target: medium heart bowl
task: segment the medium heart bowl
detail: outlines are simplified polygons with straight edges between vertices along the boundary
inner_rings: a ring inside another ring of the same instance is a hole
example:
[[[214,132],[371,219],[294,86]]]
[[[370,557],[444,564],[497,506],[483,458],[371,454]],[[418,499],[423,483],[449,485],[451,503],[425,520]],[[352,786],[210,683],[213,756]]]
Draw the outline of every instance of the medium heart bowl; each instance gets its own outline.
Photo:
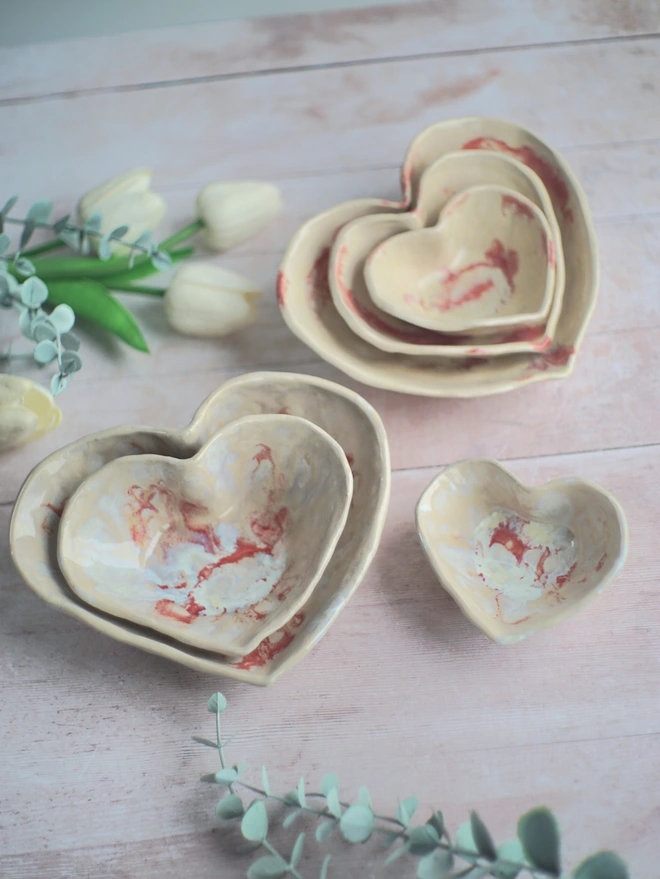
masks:
[[[346,521],[352,492],[352,475],[342,447],[308,420],[284,415],[259,415],[240,419],[225,427],[192,458],[184,461],[156,455],[128,456],[112,461],[85,480],[67,504],[59,527],[58,561],[69,584],[80,598],[101,610],[148,627],[200,648],[242,658],[295,615],[310,595],[331,558]]]
[[[627,552],[628,536],[626,518],[618,502],[606,491],[587,480],[576,478],[558,479],[536,488],[525,486],[495,460],[468,459],[445,469],[430,483],[419,500],[416,511],[417,529],[425,552],[443,587],[453,596],[466,616],[497,644],[513,644],[572,615],[596,597],[621,569]]]
[[[182,431],[124,426],[87,436],[50,455],[29,474],[16,501],[10,525],[10,545],[13,561],[27,585],[49,604],[114,639],[205,673],[221,675],[261,686],[268,685],[303,658],[321,639],[361,582],[379,544],[390,496],[390,462],[387,438],[379,415],[360,395],[336,383],[306,375],[260,372],[235,377],[214,391],[200,407],[190,425]],[[341,445],[353,473],[353,495],[346,524],[330,562],[308,600],[286,625],[260,643],[256,649],[236,663],[221,655],[186,644],[132,622],[112,616],[88,605],[71,590],[57,563],[57,544],[60,521],[68,500],[85,479],[111,461],[126,455],[155,454],[183,459],[190,458],[218,431],[238,418],[263,413],[301,416],[321,427]]]

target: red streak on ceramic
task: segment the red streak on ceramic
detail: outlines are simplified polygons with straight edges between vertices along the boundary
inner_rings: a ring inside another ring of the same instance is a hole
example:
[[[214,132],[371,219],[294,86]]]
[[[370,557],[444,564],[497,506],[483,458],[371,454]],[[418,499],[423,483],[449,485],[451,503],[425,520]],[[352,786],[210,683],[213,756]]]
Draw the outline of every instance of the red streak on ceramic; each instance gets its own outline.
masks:
[[[501,198],[502,208],[503,213],[507,210],[512,210],[517,215],[523,216],[531,220],[535,218],[534,214],[530,206],[524,203],[512,195],[507,194],[503,194]]]
[[[254,455],[252,460],[256,462],[256,466],[253,473],[258,470],[262,462],[266,461],[267,462],[274,466],[272,455],[272,450],[266,444],[259,444],[260,451],[255,455]],[[285,412],[280,414],[286,414]]]
[[[272,555],[273,549],[267,546],[260,546],[242,537],[237,539],[236,544],[236,549],[228,555],[204,567],[199,571],[196,583],[194,584],[193,589],[197,587],[207,580],[217,570],[225,565],[237,563],[246,558],[250,558],[260,554]]]
[[[288,291],[289,284],[289,280],[282,271],[279,271],[277,278],[277,298],[280,308],[283,308],[285,304],[286,295]]]
[[[519,328],[514,330],[502,339],[503,342],[507,342],[528,341],[532,342],[538,339],[543,343],[543,349],[547,348],[552,341],[544,337],[545,325],[538,325],[536,326],[528,326]]]
[[[551,268],[555,268],[556,263],[555,248],[554,243],[552,239],[548,239],[547,245],[548,249],[548,261]]]
[[[573,564],[566,573],[557,577],[554,585],[556,589],[560,589],[563,587],[573,574],[577,565],[577,561],[573,563]]]
[[[510,519],[504,523],[497,526],[492,533],[489,545],[491,547],[497,544],[501,545],[515,557],[518,564],[522,563],[524,554],[532,548],[522,540],[515,530]]]
[[[550,548],[546,547],[543,552],[537,563],[535,574],[538,581],[545,575],[545,563],[550,555]]]
[[[557,367],[567,365],[570,359],[575,353],[575,348],[571,345],[563,345],[551,350],[539,357],[535,358],[529,362],[528,368],[531,370],[544,371],[551,367]]]
[[[250,653],[245,656],[235,667],[239,669],[246,670],[264,666],[289,646],[295,637],[295,631],[305,620],[304,612],[298,612],[285,627],[263,641]],[[276,636],[281,636],[275,640]]]
[[[60,506],[57,506],[48,502],[41,504],[42,507],[49,510],[53,513],[59,518],[61,518],[63,514],[65,506],[69,499],[68,497],[61,501]]]
[[[599,561],[596,567],[596,572],[600,572],[604,565],[607,558],[607,553],[604,553],[600,560]]]
[[[559,205],[566,220],[572,222],[574,213],[568,208],[569,194],[568,188],[560,171],[548,161],[542,158],[529,146],[511,147],[506,142],[496,138],[482,136],[464,143],[462,149],[467,150],[485,150],[502,152],[517,159],[526,165],[538,175],[544,184],[554,202]]]
[[[189,625],[195,619],[198,614],[194,615],[190,614],[185,608],[178,605],[170,599],[160,599],[154,606],[155,610],[162,616],[170,618]]]
[[[328,246],[322,250],[306,277],[306,283],[314,310],[318,315],[324,310],[325,306],[331,302],[331,295],[328,278],[328,272],[330,252],[331,248]],[[339,232],[339,228],[335,234]]]

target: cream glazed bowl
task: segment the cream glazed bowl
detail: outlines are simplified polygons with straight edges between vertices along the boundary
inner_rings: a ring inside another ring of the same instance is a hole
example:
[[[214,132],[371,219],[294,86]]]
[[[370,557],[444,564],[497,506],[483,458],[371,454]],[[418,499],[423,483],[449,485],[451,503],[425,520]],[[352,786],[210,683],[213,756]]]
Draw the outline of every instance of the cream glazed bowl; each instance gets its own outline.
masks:
[[[265,687],[298,662],[318,643],[362,581],[377,549],[383,529],[390,493],[390,460],[386,434],[379,414],[358,394],[333,382],[310,376],[287,373],[259,372],[235,377],[214,391],[198,409],[190,425],[182,431],[124,426],[87,436],[50,455],[29,474],[16,501],[10,525],[10,547],[13,561],[27,585],[47,603],[115,639],[205,673],[221,675]],[[211,651],[203,650],[132,622],[106,614],[82,601],[70,588],[57,564],[57,544],[60,521],[67,502],[82,482],[106,464],[125,455],[156,454],[183,459],[192,457],[217,431],[238,418],[261,413],[286,414],[305,418],[323,429],[341,445],[353,475],[353,494],[346,524],[330,561],[309,598],[289,621],[238,662]]]
[[[628,532],[624,513],[615,498],[600,487],[582,478],[557,479],[536,488],[525,486],[496,461],[488,459],[468,459],[444,469],[423,492],[416,509],[417,529],[425,552],[443,587],[451,594],[467,617],[497,644],[513,644],[574,614],[597,596],[621,569],[627,552]]]
[[[352,475],[342,447],[309,420],[283,415],[256,415],[240,419],[224,427],[192,458],[183,460],[155,455],[126,456],[111,462],[85,480],[66,505],[59,528],[58,563],[73,591],[88,604],[206,650],[241,658],[256,648],[259,642],[285,624],[305,603],[330,560],[346,522],[352,491]]]

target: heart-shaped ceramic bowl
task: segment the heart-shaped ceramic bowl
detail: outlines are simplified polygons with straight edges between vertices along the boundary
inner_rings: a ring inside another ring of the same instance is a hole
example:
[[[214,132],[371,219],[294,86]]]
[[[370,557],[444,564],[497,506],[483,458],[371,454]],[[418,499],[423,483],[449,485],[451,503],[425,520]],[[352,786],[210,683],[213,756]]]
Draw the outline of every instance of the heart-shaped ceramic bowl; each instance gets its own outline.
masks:
[[[278,282],[278,299],[283,317],[293,333],[320,356],[360,382],[388,390],[437,397],[472,397],[501,393],[532,382],[568,377],[595,304],[598,286],[598,264],[596,240],[587,200],[571,169],[556,151],[523,127],[502,120],[474,117],[439,122],[419,134],[410,146],[402,171],[404,201],[397,203],[373,198],[344,202],[310,219],[293,236],[282,262]],[[333,243],[343,226],[360,217],[383,213],[399,214],[414,209],[419,199],[420,180],[425,170],[442,156],[458,150],[497,152],[518,160],[536,173],[550,195],[560,228],[566,271],[566,288],[554,338],[533,353],[492,356],[488,354],[459,359],[437,356],[411,356],[380,350],[354,333],[334,307],[328,280],[328,263]]]
[[[10,527],[10,544],[13,560],[26,583],[49,604],[73,616],[110,637],[206,673],[218,674],[259,685],[268,685],[307,654],[328,629],[360,583],[378,547],[387,510],[390,488],[390,465],[387,438],[378,413],[358,394],[336,383],[304,375],[265,372],[242,375],[225,383],[202,404],[188,428],[181,431],[123,426],[88,436],[50,455],[27,477],[15,504]],[[86,604],[70,589],[57,564],[57,537],[63,508],[81,483],[105,464],[126,455],[153,454],[190,459],[218,430],[238,418],[259,413],[288,414],[308,419],[330,434],[343,448],[353,474],[353,495],[347,521],[334,553],[310,598],[290,621],[237,663],[214,653],[183,644],[167,636],[104,613]]]
[[[565,281],[564,262],[560,231],[550,198],[538,175],[517,160],[498,153],[468,151],[447,154],[426,169],[420,183],[419,204],[415,210],[399,214],[378,214],[359,217],[340,229],[333,246],[329,263],[329,282],[333,303],[353,332],[382,351],[420,356],[438,355],[455,358],[483,357],[543,350],[550,345],[561,310]],[[485,330],[469,335],[439,333],[413,325],[381,310],[372,300],[366,285],[364,271],[366,261],[373,250],[394,235],[436,224],[443,209],[454,195],[480,183],[503,185],[528,198],[542,210],[551,228],[555,251],[556,278],[550,313],[545,324],[514,331]]]
[[[222,429],[192,458],[184,461],[155,455],[129,456],[112,461],[85,480],[67,504],[59,527],[58,561],[69,584],[79,597],[98,609],[151,628],[196,647],[240,658],[292,618],[307,600],[331,558],[346,521],[352,492],[352,475],[342,448],[330,436],[307,420],[284,415],[256,415],[237,420]]]
[[[495,460],[471,458],[446,468],[425,488],[416,508],[416,522],[422,546],[443,587],[452,595],[468,618],[498,644],[513,644],[574,614],[600,593],[619,571],[625,559],[628,537],[626,520],[620,505],[609,493],[587,480],[576,478],[558,479],[536,488],[526,487]]]
[[[492,330],[512,330],[544,324],[550,308],[555,287],[554,243],[549,225],[541,210],[530,200],[506,187],[486,184],[466,189],[448,201],[435,227],[415,230],[390,237],[372,251],[365,264],[365,281],[372,300],[381,310],[415,325],[442,333],[473,333]]]

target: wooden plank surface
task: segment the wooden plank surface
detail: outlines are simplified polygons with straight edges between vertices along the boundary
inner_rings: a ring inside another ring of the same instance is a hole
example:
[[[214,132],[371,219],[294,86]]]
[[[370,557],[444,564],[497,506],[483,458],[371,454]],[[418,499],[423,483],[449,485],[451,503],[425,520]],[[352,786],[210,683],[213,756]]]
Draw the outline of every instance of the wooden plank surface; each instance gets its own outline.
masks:
[[[213,757],[189,741],[190,734],[210,731],[204,703],[219,682],[113,642],[45,606],[22,585],[8,558],[6,530],[13,500],[24,476],[49,451],[92,431],[125,422],[181,427],[206,395],[232,374],[270,367],[321,375],[354,387],[376,406],[387,426],[395,472],[387,526],[377,558],[352,602],[314,652],[266,692],[221,680],[230,701],[227,725],[240,733],[231,753],[256,769],[265,761],[275,785],[289,788],[302,771],[317,780],[326,769],[340,772],[351,795],[364,781],[382,811],[413,791],[425,807],[442,807],[454,828],[476,806],[499,837],[511,837],[517,814],[541,801],[558,811],[570,861],[601,846],[622,852],[636,879],[656,879],[660,824],[660,618],[655,551],[660,469],[660,310],[657,279],[660,268],[660,121],[657,78],[660,56],[660,4],[653,2],[535,2],[453,3],[446,0],[370,10],[162,30],[0,51],[0,178],[27,198],[51,196],[62,208],[102,178],[137,164],[151,164],[171,210],[161,235],[191,216],[197,188],[213,179],[254,177],[277,180],[285,196],[284,216],[258,237],[219,261],[262,282],[265,294],[258,324],[224,341],[192,341],[169,332],[158,303],[125,297],[144,327],[154,353],[148,358],[84,331],[84,368],[61,401],[66,417],[60,429],[22,450],[0,456],[0,685],[3,739],[9,755],[0,768],[0,875],[20,879],[96,879],[145,876],[239,877],[248,865],[213,821],[214,792],[196,781]],[[340,200],[367,195],[398,197],[398,165],[413,134],[436,119],[472,113],[500,115],[529,125],[563,151],[585,186],[596,220],[602,263],[601,295],[572,377],[495,398],[467,401],[422,400],[365,388],[320,361],[285,329],[274,300],[274,278],[286,241],[304,219]],[[420,550],[412,516],[417,497],[442,465],[470,455],[497,456],[530,484],[578,473],[614,491],[628,513],[632,544],[625,571],[588,611],[511,649],[495,647],[467,622],[435,580]],[[393,876],[372,848],[341,854],[341,877]],[[0,340],[8,343],[13,324],[2,314]],[[301,866],[318,874],[318,858]]]

